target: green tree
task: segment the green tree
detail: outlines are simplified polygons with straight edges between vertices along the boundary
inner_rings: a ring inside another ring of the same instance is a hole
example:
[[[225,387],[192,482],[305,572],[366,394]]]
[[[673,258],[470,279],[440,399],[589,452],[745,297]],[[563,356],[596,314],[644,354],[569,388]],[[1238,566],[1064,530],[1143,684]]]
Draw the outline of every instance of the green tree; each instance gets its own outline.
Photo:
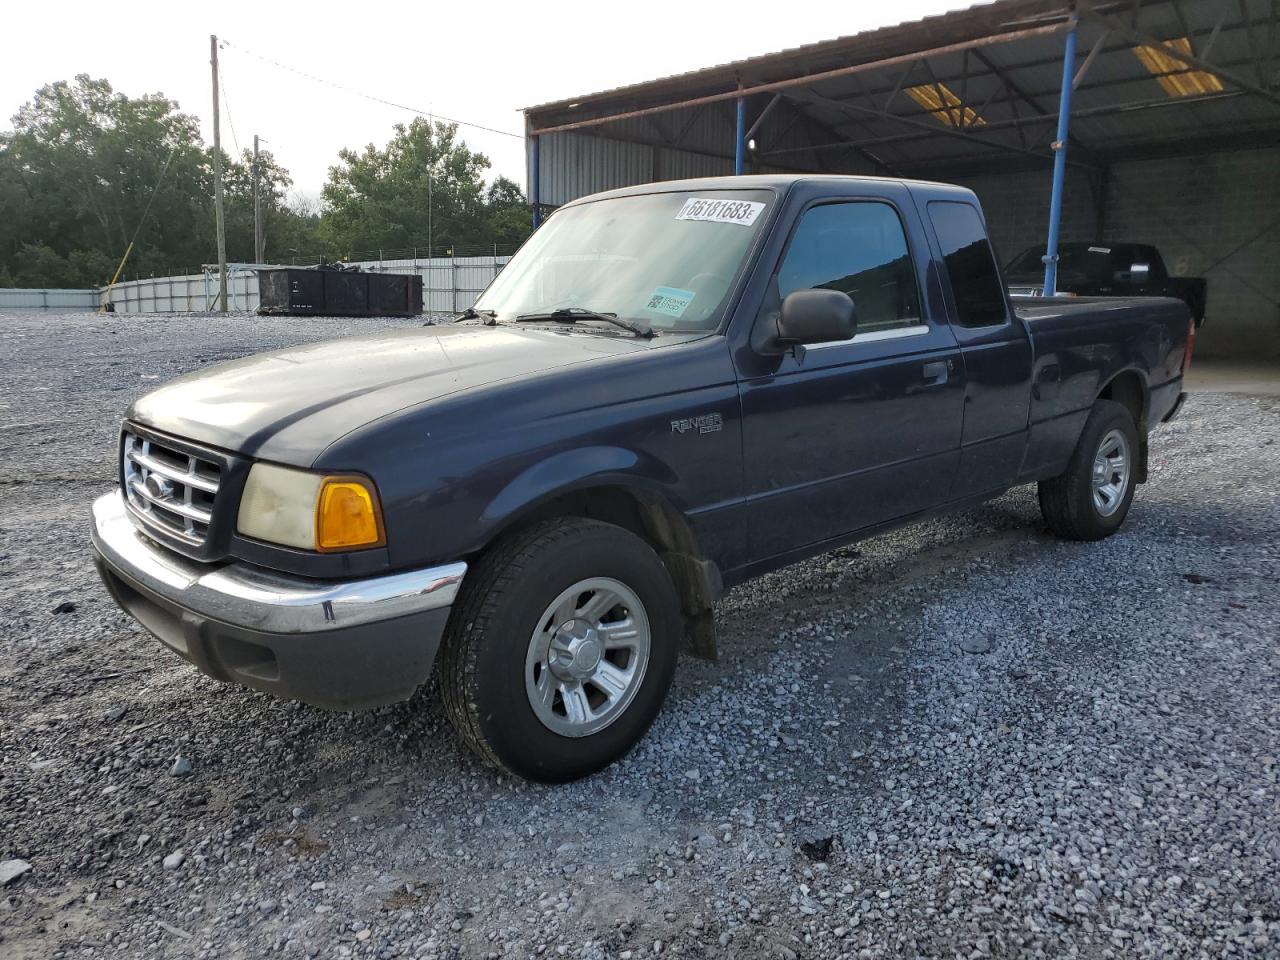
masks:
[[[295,194],[285,199],[277,219],[268,222],[267,239],[267,252],[269,259],[282,263],[312,264],[324,257],[334,261],[342,256],[342,248],[331,241],[325,233],[322,224],[322,205],[319,200]]]
[[[499,176],[490,185],[485,194],[487,234],[490,242],[497,244],[504,252],[510,253],[529,236],[532,229],[530,208],[524,193],[516,183],[505,177]]]
[[[332,166],[322,195],[328,207],[323,217],[325,234],[345,255],[356,259],[386,251],[401,253],[417,246],[425,257],[429,237],[437,255],[449,248],[460,249],[491,243],[487,227],[483,175],[490,165],[486,156],[472,151],[457,138],[457,125],[415,118],[409,125],[396,124],[393,138],[384,149],[370,144],[361,151],[341,150],[338,165]]]
[[[319,236],[320,218],[318,210],[299,211],[287,196],[292,180],[288,171],[277,163],[270,151],[261,151],[259,156],[260,176],[260,193],[264,231],[264,252],[268,262],[287,262],[296,257],[313,258],[326,253]],[[224,161],[224,209],[226,220],[227,258],[233,262],[253,262],[254,256],[253,158],[247,149],[237,161]]]
[[[128,245],[168,160],[168,170],[130,259],[128,274],[165,270],[175,264],[194,265],[209,260],[214,247],[211,220],[209,157],[202,146],[196,118],[179,112],[175,103],[156,93],[132,99],[114,91],[108,82],[78,75],[74,83],[58,82],[42,87],[13,119],[14,130],[0,135],[0,270],[12,276],[84,285],[104,284]]]
[[[137,239],[124,273],[126,278],[193,270],[216,259],[211,149],[202,144],[197,121],[159,93],[132,98],[113,90],[108,81],[79,75],[73,81],[42,86],[13,119],[13,131],[0,133],[0,285],[45,286],[101,286],[111,278],[136,229]],[[456,125],[419,119],[397,127],[387,146],[342,151],[330,171],[320,204],[287,197],[292,179],[268,151],[260,156],[267,260],[308,263],[320,257],[406,255],[415,248],[426,257],[429,237],[437,254],[511,248],[528,236],[529,218],[525,197],[516,183],[500,176],[485,188],[489,160],[458,139]],[[251,155],[223,156],[228,259],[248,262],[254,258]]]

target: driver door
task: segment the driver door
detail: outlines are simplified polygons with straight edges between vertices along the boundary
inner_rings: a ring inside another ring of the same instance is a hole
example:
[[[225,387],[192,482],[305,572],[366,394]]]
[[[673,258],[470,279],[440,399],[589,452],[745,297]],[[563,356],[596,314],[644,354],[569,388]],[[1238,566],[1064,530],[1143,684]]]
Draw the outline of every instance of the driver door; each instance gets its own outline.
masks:
[[[899,199],[883,186],[890,198],[835,197],[810,204],[801,214],[775,272],[777,303],[795,290],[813,288],[839,289],[851,295],[857,310],[857,334],[850,340],[813,345],[772,358],[756,357],[760,372],[741,381],[744,455],[752,556],[763,561],[941,504],[947,497],[958,462],[962,427],[964,375],[958,345],[947,324],[934,322],[921,295],[928,281],[928,245],[917,220],[902,213],[913,210],[905,187]]]

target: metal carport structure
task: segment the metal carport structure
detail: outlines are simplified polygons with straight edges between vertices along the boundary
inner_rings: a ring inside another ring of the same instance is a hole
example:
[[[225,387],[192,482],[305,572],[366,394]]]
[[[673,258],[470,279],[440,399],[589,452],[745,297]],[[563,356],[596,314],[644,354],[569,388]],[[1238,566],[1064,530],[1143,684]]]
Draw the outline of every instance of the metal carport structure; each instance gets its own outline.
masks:
[[[950,180],[972,185],[985,200],[996,238],[1026,246],[1030,218],[1046,248],[1053,222],[1099,239],[1113,229],[1139,231],[1156,243],[1180,236],[1173,247],[1193,251],[1181,260],[1217,270],[1218,308],[1250,311],[1263,350],[1280,350],[1280,289],[1268,274],[1280,273],[1280,176],[1280,0],[998,0],[990,4],[525,110],[530,196],[536,214],[576,197],[615,186],[694,176],[756,172],[857,173]],[[1171,193],[1188,193],[1181,181],[1203,179],[1206,156],[1214,157],[1211,192],[1221,192],[1239,213],[1210,249],[1194,237],[1206,212],[1187,209],[1187,196],[1134,200],[1165,177]],[[991,200],[1008,199],[1004,214]]]

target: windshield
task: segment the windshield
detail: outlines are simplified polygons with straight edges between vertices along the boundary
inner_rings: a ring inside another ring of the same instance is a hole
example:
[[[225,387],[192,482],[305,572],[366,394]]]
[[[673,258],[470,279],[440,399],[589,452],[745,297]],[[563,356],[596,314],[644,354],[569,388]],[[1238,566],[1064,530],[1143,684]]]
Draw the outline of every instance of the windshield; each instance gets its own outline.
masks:
[[[498,322],[568,308],[616,314],[621,319],[637,321],[655,330],[708,331],[717,328],[729,290],[775,197],[769,190],[706,190],[626,196],[595,201],[560,209],[526,243],[474,305],[477,311],[492,310]]]

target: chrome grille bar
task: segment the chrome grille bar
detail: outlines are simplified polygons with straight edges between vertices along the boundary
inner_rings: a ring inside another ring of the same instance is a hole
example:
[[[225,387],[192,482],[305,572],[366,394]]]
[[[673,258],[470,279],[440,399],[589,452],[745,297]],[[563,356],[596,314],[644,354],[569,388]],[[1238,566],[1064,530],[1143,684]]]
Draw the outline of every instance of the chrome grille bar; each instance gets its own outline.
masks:
[[[194,545],[201,545],[206,539],[219,483],[220,469],[217,463],[126,430],[123,439],[122,462],[126,498],[135,515],[151,526]]]
[[[194,457],[187,456],[188,466],[185,472],[153,458],[138,449],[126,448],[126,456],[139,466],[168,479],[189,485],[210,494],[216,493],[218,489],[218,481],[216,477],[211,478],[194,472],[199,461]]]
[[[211,511],[196,506],[187,502],[169,497],[161,497],[153,496],[140,481],[135,480],[130,482],[130,492],[154,505],[196,522],[208,524],[211,519]]]

